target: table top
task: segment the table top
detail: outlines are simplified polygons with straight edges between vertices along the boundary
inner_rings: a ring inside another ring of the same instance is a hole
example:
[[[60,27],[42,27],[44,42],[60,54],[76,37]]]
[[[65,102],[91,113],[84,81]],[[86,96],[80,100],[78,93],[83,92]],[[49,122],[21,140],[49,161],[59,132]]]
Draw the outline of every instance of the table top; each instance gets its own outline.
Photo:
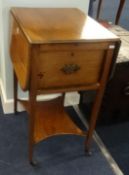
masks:
[[[58,43],[79,42],[100,41],[105,41],[109,40],[110,41],[114,41],[119,40],[119,37],[114,34],[99,24],[94,20],[88,16],[83,13],[83,12],[76,8],[26,8],[16,7],[11,9],[12,14],[16,20],[20,28],[23,32],[29,43],[33,44],[48,43]]]

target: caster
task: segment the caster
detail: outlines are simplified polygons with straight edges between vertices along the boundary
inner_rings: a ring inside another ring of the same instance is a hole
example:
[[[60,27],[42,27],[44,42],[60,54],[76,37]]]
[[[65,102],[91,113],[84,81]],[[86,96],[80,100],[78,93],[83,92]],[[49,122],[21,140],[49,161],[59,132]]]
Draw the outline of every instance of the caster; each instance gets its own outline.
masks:
[[[31,160],[30,163],[33,167],[37,167],[38,163],[37,161],[33,160]]]
[[[88,149],[85,148],[85,152],[86,156],[92,156],[92,151]]]

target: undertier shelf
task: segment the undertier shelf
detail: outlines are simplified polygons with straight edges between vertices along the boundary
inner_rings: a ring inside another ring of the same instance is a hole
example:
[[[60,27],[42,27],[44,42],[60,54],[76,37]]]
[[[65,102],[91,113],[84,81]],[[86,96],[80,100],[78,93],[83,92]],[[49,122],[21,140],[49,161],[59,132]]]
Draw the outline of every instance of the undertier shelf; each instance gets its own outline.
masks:
[[[86,135],[86,132],[82,131],[74,122],[70,117],[66,111],[65,112],[64,107],[62,102],[62,98],[56,98],[56,99],[49,101],[41,102],[37,102],[36,104],[36,108],[34,120],[34,139],[35,143],[36,143],[46,138],[54,135],[67,134]],[[29,102],[27,101],[18,100],[21,102],[28,112],[29,113],[30,113],[29,106]]]

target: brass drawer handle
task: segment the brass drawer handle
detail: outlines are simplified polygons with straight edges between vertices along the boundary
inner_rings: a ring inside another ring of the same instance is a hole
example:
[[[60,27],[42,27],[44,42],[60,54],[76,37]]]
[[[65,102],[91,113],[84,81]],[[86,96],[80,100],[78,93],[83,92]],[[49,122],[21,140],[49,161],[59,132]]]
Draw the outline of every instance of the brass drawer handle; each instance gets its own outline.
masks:
[[[67,65],[63,65],[65,66],[61,68],[61,71],[66,74],[71,74],[77,72],[79,69],[80,71],[80,66],[76,64],[65,64]]]

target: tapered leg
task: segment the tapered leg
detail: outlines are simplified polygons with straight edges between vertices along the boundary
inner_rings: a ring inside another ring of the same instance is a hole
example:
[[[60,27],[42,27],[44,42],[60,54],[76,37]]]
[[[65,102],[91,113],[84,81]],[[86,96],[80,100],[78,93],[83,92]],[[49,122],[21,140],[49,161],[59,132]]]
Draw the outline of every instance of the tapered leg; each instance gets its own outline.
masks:
[[[32,87],[29,92],[29,118],[28,122],[29,126],[29,161],[31,165],[35,166],[37,164],[36,161],[33,160],[33,150],[35,142],[34,139],[34,126],[35,122],[36,108],[36,92],[34,88],[35,87]]]
[[[94,103],[92,109],[91,116],[89,124],[89,126],[86,139],[85,146],[85,151],[90,155],[91,155],[90,146],[92,139],[93,134],[96,124],[96,123],[98,116],[101,105],[102,98],[103,94],[103,89],[101,92],[99,89],[96,95]]]
[[[34,117],[32,113],[30,113],[29,118],[29,161],[31,165],[34,165],[35,164],[33,160],[33,154],[34,140],[34,120],[33,122],[34,118]]]
[[[96,18],[98,20],[100,15],[100,11],[102,3],[102,0],[99,0],[98,5]]]
[[[13,70],[13,75],[14,81],[13,79],[14,83],[14,113],[17,114],[17,105],[18,99],[17,101],[18,88],[18,82],[15,72]]]
[[[90,152],[90,145],[92,138],[93,134],[96,124],[96,123],[100,109],[104,92],[106,85],[106,83],[108,79],[110,74],[109,73],[110,68],[112,61],[112,54],[117,55],[118,51],[118,50],[120,43],[116,44],[118,45],[114,51],[114,53],[109,49],[106,54],[105,59],[106,60],[104,65],[103,66],[103,71],[104,69],[102,76],[100,80],[100,84],[98,90],[96,91],[96,95],[92,109],[91,116],[89,124],[89,126],[87,134],[86,142],[85,146],[85,150],[88,152]]]
[[[120,18],[123,8],[125,1],[126,0],[120,0],[119,6],[116,17],[115,24],[118,24]]]

